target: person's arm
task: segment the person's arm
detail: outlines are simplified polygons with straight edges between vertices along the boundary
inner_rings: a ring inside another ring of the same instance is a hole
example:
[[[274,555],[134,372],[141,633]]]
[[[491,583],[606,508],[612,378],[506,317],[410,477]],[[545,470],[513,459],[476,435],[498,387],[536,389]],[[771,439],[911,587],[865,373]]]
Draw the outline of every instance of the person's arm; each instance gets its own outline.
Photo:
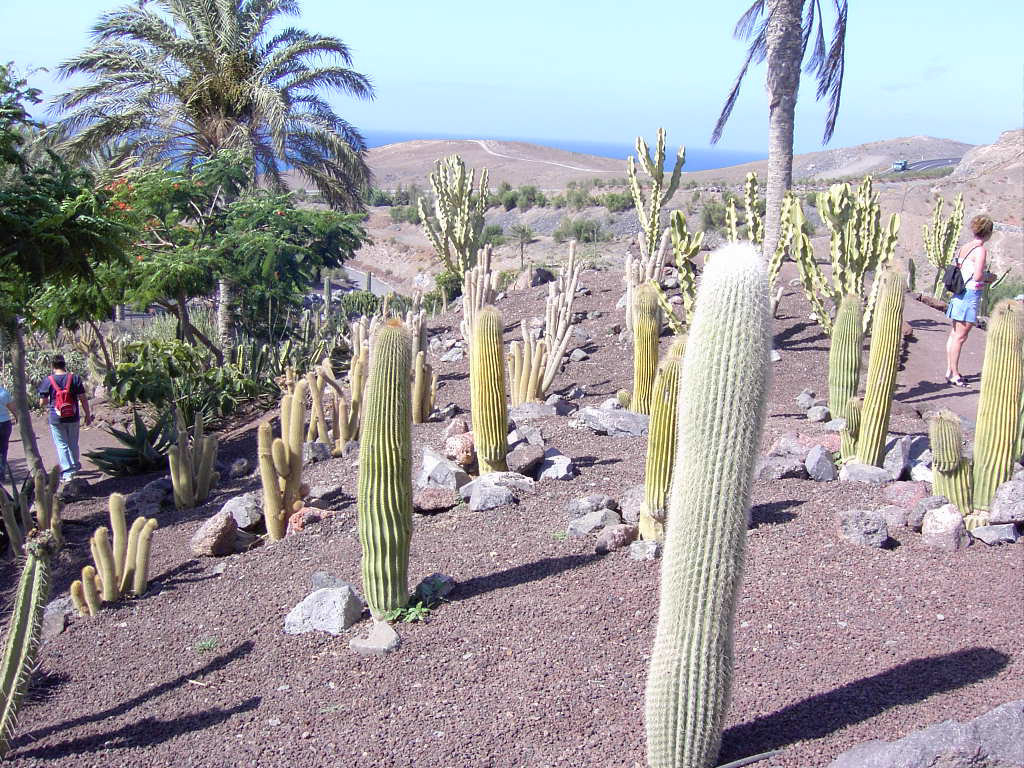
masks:
[[[84,424],[87,426],[93,421],[87,396],[83,393],[78,396],[78,400],[82,414],[83,414]]]

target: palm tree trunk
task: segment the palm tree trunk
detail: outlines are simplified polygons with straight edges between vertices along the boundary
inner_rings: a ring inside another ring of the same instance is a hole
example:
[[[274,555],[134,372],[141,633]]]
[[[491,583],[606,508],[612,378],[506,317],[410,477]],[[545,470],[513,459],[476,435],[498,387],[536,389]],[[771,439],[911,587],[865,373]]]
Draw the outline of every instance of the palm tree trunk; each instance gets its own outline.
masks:
[[[232,291],[233,286],[230,280],[226,278],[221,278],[218,283],[217,327],[220,345],[224,349],[229,348],[233,337],[233,320],[231,311]]]
[[[31,420],[30,404],[26,392],[26,355],[22,326],[15,321],[13,325],[8,327],[7,332],[14,341],[12,353],[13,381],[13,398],[27,467],[32,477],[45,472]]]
[[[771,0],[768,7],[769,21],[765,33],[767,56],[767,69],[766,86],[768,91],[770,112],[768,166],[765,201],[766,205],[763,253],[767,259],[775,252],[779,238],[782,203],[785,195],[792,185],[793,144],[795,109],[797,99],[802,56],[801,43],[801,28],[803,0]]]

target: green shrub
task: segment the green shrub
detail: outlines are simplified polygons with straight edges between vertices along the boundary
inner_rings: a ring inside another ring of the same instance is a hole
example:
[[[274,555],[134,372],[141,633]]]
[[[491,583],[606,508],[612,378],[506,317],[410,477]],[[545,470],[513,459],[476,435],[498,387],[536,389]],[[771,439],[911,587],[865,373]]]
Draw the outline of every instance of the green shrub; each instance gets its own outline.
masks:
[[[514,269],[500,271],[497,280],[497,289],[500,293],[506,291],[515,281],[519,275],[519,271]]]
[[[449,302],[461,295],[463,281],[461,276],[454,272],[446,269],[435,277],[435,284],[438,290]]]
[[[374,187],[367,187],[363,193],[363,199],[366,204],[370,206],[393,206],[395,203],[393,195],[385,190]]]
[[[567,190],[565,197],[568,206],[577,210],[598,204],[595,198],[591,196],[587,190],[579,188]]]
[[[710,231],[719,230],[725,227],[727,210],[726,205],[719,201],[713,200],[708,200],[704,202],[702,210],[702,226],[705,231]]]
[[[613,213],[628,210],[632,208],[634,204],[631,193],[623,192],[609,192],[602,197],[601,202],[608,211]]]
[[[408,205],[397,205],[390,208],[389,215],[393,223],[401,223],[420,224],[420,219],[418,207],[412,203]]]
[[[494,224],[484,226],[481,234],[482,242],[494,246],[502,245],[505,241],[503,228],[500,225]]]
[[[557,209],[563,208],[567,206],[567,201],[565,195],[558,194],[553,196],[550,200],[550,204]]]
[[[562,243],[574,239],[581,243],[596,242],[607,239],[607,235],[602,228],[599,222],[584,218],[573,219],[565,217],[553,233],[553,237],[556,243]]]
[[[512,190],[507,190],[499,194],[499,200],[502,207],[506,210],[511,210],[517,206],[518,202],[518,194]]]
[[[371,292],[363,290],[356,290],[345,293],[342,297],[341,302],[342,310],[346,317],[351,318],[363,315],[370,316],[376,313],[380,305],[380,300]]]

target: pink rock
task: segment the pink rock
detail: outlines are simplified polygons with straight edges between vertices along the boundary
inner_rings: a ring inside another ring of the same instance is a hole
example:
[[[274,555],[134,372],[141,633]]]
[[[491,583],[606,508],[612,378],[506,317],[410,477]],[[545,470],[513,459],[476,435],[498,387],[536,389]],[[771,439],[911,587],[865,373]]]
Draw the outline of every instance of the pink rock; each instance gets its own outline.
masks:
[[[947,551],[957,551],[965,548],[972,542],[964,524],[962,514],[951,504],[928,511],[925,515],[922,525],[922,540],[929,548]]]
[[[314,507],[303,507],[289,518],[286,531],[286,535],[291,535],[300,532],[307,526],[313,523],[319,522],[335,514],[334,510],[326,510]]]
[[[454,507],[461,502],[461,498],[457,492],[451,489],[432,486],[427,486],[417,491],[413,499],[414,510],[423,513],[433,513],[445,511]]]
[[[930,495],[927,483],[916,481],[898,481],[885,485],[884,497],[888,503],[909,509],[913,509],[918,502]]]
[[[472,433],[467,432],[462,434],[457,434],[447,438],[445,442],[444,451],[446,458],[455,462],[464,468],[472,467],[476,462],[476,455],[474,442]]]
[[[840,433],[830,432],[814,436],[813,437],[814,444],[821,446],[831,453],[835,453],[841,450],[841,437]]]
[[[238,529],[237,524],[230,512],[222,510],[205,521],[191,538],[190,547],[193,553],[198,556],[222,556],[234,553],[235,536]]]
[[[623,548],[635,541],[638,535],[638,527],[630,524],[616,524],[603,528],[595,545],[595,551],[599,554],[604,554],[610,551]]]
[[[456,417],[451,420],[445,428],[444,435],[446,439],[459,434],[464,434],[470,431],[469,425],[464,417]]]

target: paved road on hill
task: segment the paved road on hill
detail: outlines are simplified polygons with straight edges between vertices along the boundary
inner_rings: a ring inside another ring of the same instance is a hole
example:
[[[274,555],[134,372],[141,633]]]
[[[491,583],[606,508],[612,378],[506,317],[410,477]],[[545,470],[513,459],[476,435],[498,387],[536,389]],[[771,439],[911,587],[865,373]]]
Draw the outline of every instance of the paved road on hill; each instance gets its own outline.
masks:
[[[907,163],[909,164],[905,171],[894,171],[891,168],[879,174],[880,176],[887,175],[897,175],[901,173],[916,172],[958,165],[961,158],[940,158]]]
[[[537,163],[561,167],[573,170],[584,172],[603,173],[598,169],[594,169],[571,165],[552,161],[511,156],[499,153],[490,148],[485,140],[471,140],[476,143],[487,153],[497,157],[525,162]]]

